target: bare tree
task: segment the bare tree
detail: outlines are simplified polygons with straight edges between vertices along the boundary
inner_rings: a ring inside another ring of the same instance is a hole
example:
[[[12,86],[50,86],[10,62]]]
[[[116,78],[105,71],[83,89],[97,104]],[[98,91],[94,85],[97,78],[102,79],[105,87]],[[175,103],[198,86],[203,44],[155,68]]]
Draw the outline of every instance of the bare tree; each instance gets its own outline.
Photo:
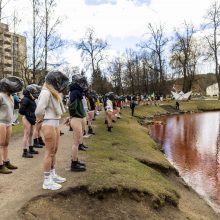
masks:
[[[56,30],[57,26],[62,23],[61,22],[59,18],[55,18],[54,20],[53,15],[53,13],[56,6],[56,0],[44,0],[44,12],[45,12],[42,22],[43,20],[44,26],[44,50],[44,71],[46,75],[48,68],[48,53],[57,49],[63,46],[64,46],[64,42],[61,38],[61,37],[57,35]]]
[[[150,54],[151,52],[151,57],[153,61],[152,64],[153,64],[152,69],[157,76],[157,93],[163,93],[164,77],[165,77],[164,66],[165,59],[163,54],[165,50],[165,47],[168,41],[164,34],[164,28],[162,25],[156,26],[154,27],[150,22],[147,27],[150,36],[149,39],[145,42],[140,44],[140,45],[142,49],[146,49]]]
[[[124,96],[124,91],[122,79],[123,77],[123,70],[124,64],[121,58],[120,57],[116,57],[110,64],[108,68],[109,73],[110,71],[111,76],[111,80],[113,83],[114,89],[116,93],[116,94],[120,95],[123,94]]]
[[[214,1],[210,6],[205,16],[205,22],[204,27],[208,32],[212,32],[204,37],[208,45],[208,49],[207,58],[211,58],[215,63],[215,73],[219,88],[219,100],[220,98],[220,74],[219,57],[220,41],[219,37],[220,33],[220,4],[217,2],[219,1]]]
[[[0,22],[2,22],[2,20],[8,17],[8,15],[3,17],[3,10],[8,4],[8,3],[12,1],[13,0],[0,0]]]
[[[180,75],[178,76],[183,75],[183,89],[182,87],[183,92],[187,92],[191,90],[192,88],[192,84],[194,80],[196,72],[196,67],[200,54],[198,47],[197,41],[194,37],[195,32],[194,28],[192,24],[188,24],[184,21],[184,27],[182,31],[178,29],[175,30],[175,35],[174,42],[171,49],[172,54],[171,57],[170,63],[173,68],[176,69],[179,74]]]
[[[32,20],[33,24],[32,26],[33,32],[32,51],[32,57],[33,67],[32,71],[33,77],[33,83],[35,83],[36,79],[36,51],[37,39],[37,37],[38,39],[37,34],[41,33],[36,29],[38,29],[39,23],[37,23],[37,17],[39,14],[39,10],[40,4],[38,0],[31,0],[32,2]]]
[[[108,44],[107,42],[102,40],[103,39],[97,38],[95,37],[95,33],[94,29],[90,28],[88,28],[83,39],[81,39],[79,43],[76,43],[76,48],[79,50],[81,50],[81,55],[83,59],[89,65],[87,66],[91,66],[92,70],[92,75],[95,75],[98,69],[99,71],[100,69],[100,63],[105,59],[104,50],[107,48]]]

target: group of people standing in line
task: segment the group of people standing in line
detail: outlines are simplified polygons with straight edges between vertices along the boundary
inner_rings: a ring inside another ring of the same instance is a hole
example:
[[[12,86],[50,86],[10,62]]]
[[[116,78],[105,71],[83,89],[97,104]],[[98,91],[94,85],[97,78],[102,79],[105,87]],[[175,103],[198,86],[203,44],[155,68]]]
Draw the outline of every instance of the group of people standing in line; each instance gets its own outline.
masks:
[[[70,167],[72,171],[78,171],[76,172],[86,171],[86,164],[78,160],[78,150],[86,150],[87,146],[83,145],[83,136],[86,132],[86,127],[88,124],[88,134],[95,134],[92,128],[92,121],[95,120],[95,116],[102,107],[101,102],[106,109],[106,117],[107,131],[111,132],[114,117],[120,118],[120,111],[123,102],[121,98],[117,97],[111,92],[106,94],[105,98],[97,99],[97,94],[93,91],[88,92],[88,83],[85,76],[79,74],[73,75],[71,84],[66,75],[59,71],[56,71],[47,73],[43,87],[35,84],[28,85],[23,89],[24,84],[21,78],[13,76],[1,79],[0,82],[0,173],[5,174],[9,174],[18,167],[9,160],[8,150],[12,129],[12,124],[14,121],[14,99],[12,94],[17,93],[23,90],[23,97],[20,102],[20,106],[18,110],[22,117],[22,122],[24,131],[23,142],[23,148],[22,157],[27,158],[33,158],[33,155],[40,153],[36,149],[45,147],[45,153],[43,165],[44,172],[44,176],[42,188],[50,190],[58,190],[63,186],[60,184],[65,182],[66,178],[62,177],[57,174],[55,169],[56,165],[56,155],[58,148],[60,136],[60,132],[59,125],[61,117],[65,111],[65,107],[62,100],[62,95],[69,87],[69,99],[68,103],[69,117],[65,120],[65,124],[68,125],[73,132],[73,141]]]

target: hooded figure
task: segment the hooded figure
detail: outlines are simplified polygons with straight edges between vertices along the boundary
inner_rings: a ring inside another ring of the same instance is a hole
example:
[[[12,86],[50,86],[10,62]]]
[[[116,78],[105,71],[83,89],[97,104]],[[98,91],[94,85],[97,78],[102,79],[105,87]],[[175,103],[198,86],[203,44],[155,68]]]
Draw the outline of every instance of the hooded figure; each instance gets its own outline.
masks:
[[[97,96],[97,95],[96,91],[92,90],[91,89],[88,93],[87,97],[88,97],[89,102],[90,106],[90,110],[89,108],[90,111],[94,111],[96,107],[95,104],[95,100]]]
[[[60,132],[59,127],[59,120],[61,116],[65,111],[65,109],[62,103],[62,99],[61,94],[69,84],[69,80],[66,75],[59,71],[54,71],[48,73],[45,78],[45,83],[42,89],[38,99],[37,107],[35,113],[37,120],[36,119],[38,126],[42,121],[42,132],[44,136],[45,146],[44,169],[44,176],[43,189],[56,190],[60,189],[63,186],[59,184],[66,181],[66,178],[61,177],[57,174],[55,170],[56,156],[57,148],[58,150]]]
[[[113,113],[113,106],[114,96],[114,92],[109,92],[105,94],[106,100],[106,102],[105,107],[107,111],[112,111]]]
[[[86,92],[88,89],[88,85],[86,77],[79,74],[77,74],[72,77],[72,82],[70,86],[70,97],[69,112],[72,117],[77,117],[82,118],[86,117],[86,113],[83,106],[82,102],[83,96],[83,92]]]
[[[22,157],[27,158],[33,158],[33,155],[31,154],[38,154],[38,151],[34,150],[33,146],[32,145],[32,139],[33,125],[35,125],[36,121],[35,111],[36,109],[36,104],[35,99],[37,99],[39,95],[40,88],[39,86],[35,84],[31,84],[26,87],[27,88],[23,90],[23,94],[24,96],[21,101],[19,112],[20,114],[24,116],[22,119],[23,126],[24,130],[24,134],[23,143],[24,144],[23,148],[23,152]],[[29,147],[29,152],[28,150]]]
[[[114,100],[115,96],[114,97],[114,92],[109,92],[105,94],[106,97],[112,101]]]
[[[65,89],[69,84],[69,80],[67,76],[61,72],[59,71],[54,71],[50,72],[46,75],[45,80],[46,84],[53,86],[55,90],[56,90],[60,93],[64,91]]]
[[[12,76],[10,77],[4,78],[0,80],[0,92],[8,93],[10,94],[20,92],[22,90],[23,84],[24,84],[22,79],[18,77]]]
[[[36,100],[38,98],[41,91],[42,87],[36,84],[31,84],[27,86],[26,89]]]
[[[40,93],[40,89],[41,87],[35,84],[31,84],[27,86],[25,90],[24,88],[23,94],[24,96],[21,101],[19,112],[22,115],[24,115],[31,125],[34,125],[36,120],[35,114],[36,106],[35,99],[37,99]]]
[[[31,84],[27,86],[26,89],[36,100],[39,96],[42,88],[42,87],[36,84]]]
[[[17,169],[17,166],[14,165],[10,163],[9,159],[8,150],[8,146],[10,142],[11,132],[11,125],[13,122],[13,116],[14,104],[13,97],[10,95],[13,93],[19,92],[21,91],[23,86],[23,82],[20,78],[12,76],[13,77],[3,78],[0,82],[0,131],[1,129],[0,136],[0,143],[1,147],[0,158],[0,173],[4,174],[8,174],[13,172],[11,170]]]
[[[39,96],[39,98],[37,108],[35,113],[38,119],[42,121],[44,119],[49,119],[53,118],[60,119],[61,115],[65,112],[65,109],[62,103],[62,98],[60,94],[61,92],[65,90],[69,83],[69,79],[66,75],[59,71],[54,71],[48,73],[45,78],[45,83],[43,87]]]
[[[86,166],[78,161],[78,150],[83,150],[85,151],[87,147],[82,143],[83,136],[84,122],[86,115],[82,100],[83,98],[83,92],[86,92],[88,89],[88,84],[85,76],[83,76],[79,74],[72,76],[72,82],[70,86],[70,94],[69,111],[70,117],[71,115],[70,125],[74,132],[73,133],[73,137],[72,156],[71,167],[71,171],[84,171],[86,170]]]

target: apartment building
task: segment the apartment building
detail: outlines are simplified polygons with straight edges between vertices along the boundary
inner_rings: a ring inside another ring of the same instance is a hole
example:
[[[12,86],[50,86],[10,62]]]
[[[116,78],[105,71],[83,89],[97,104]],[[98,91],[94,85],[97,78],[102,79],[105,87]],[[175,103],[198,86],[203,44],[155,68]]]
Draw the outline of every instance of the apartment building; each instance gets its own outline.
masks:
[[[6,77],[12,75],[22,77],[23,73],[27,66],[27,61],[26,56],[27,58],[27,53],[26,38],[23,36],[13,33],[9,32],[9,28],[7,24],[0,23],[0,78]]]

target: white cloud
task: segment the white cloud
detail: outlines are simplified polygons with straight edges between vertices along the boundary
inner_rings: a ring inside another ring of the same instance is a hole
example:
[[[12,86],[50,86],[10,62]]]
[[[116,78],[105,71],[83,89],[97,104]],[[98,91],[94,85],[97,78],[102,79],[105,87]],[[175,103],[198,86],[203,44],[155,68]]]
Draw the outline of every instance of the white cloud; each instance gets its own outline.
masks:
[[[165,24],[166,29],[169,33],[173,31],[174,27],[179,26],[184,20],[189,21],[196,25],[200,24],[204,15],[212,0],[202,0],[198,1],[188,0],[111,0],[90,0],[90,4],[88,5],[85,0],[57,0],[57,7],[56,14],[63,20],[62,24],[59,28],[59,32],[64,39],[77,41],[84,36],[87,27],[93,27],[95,30],[96,36],[104,39],[108,39],[113,47],[110,50],[121,51],[130,45],[130,47],[134,47],[134,44],[138,43],[141,38],[146,31],[147,23],[159,24],[160,23]],[[15,8],[19,13],[22,21],[18,28],[20,33],[26,31],[30,31],[32,28],[31,22],[32,18],[31,0],[12,0],[10,4],[5,9],[5,14],[12,14],[12,12]],[[75,48],[71,47],[65,50],[62,55],[70,62],[74,65],[78,65],[80,61],[79,52],[75,52]],[[116,43],[118,38],[120,43]]]

